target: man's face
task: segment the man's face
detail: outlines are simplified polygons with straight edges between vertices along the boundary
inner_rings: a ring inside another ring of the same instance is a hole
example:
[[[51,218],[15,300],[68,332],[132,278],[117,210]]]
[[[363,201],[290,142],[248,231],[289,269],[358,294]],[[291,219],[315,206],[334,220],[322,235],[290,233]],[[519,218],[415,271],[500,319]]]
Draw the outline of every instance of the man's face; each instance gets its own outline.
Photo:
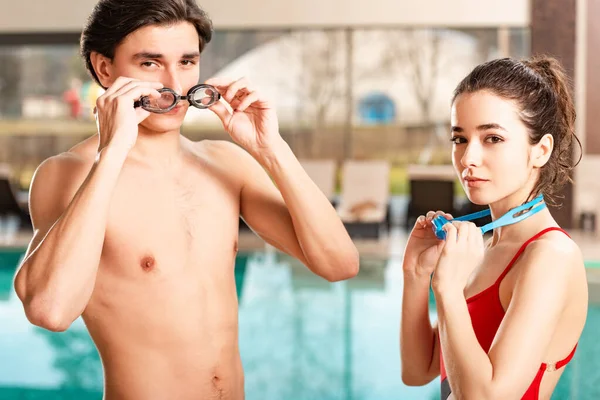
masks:
[[[145,81],[152,81],[159,82],[181,95],[185,95],[189,89],[199,82],[199,39],[198,34],[194,26],[186,21],[168,26],[151,25],[141,28],[127,36],[123,42],[116,48],[113,61],[109,67],[110,82],[104,86],[110,86],[119,76],[123,76]],[[181,101],[175,109],[166,114],[152,114],[140,125],[151,131],[160,132],[165,132],[179,129],[189,106],[188,101]]]

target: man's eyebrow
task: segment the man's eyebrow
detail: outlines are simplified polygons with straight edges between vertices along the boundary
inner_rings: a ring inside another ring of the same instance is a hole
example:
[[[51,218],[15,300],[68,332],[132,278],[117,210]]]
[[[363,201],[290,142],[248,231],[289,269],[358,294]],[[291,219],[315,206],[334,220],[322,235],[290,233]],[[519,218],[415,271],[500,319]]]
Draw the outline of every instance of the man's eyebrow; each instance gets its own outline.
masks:
[[[196,52],[184,53],[182,56],[183,59],[193,59],[201,57],[200,56],[200,54],[197,50]]]
[[[164,55],[160,53],[156,53],[147,51],[143,51],[135,54],[133,57],[134,60],[145,59],[160,59],[164,58]],[[200,57],[200,53],[197,51],[191,51],[193,52],[188,52],[183,54],[181,58],[184,59],[195,59]]]
[[[163,54],[144,51],[137,53],[133,56],[133,59],[161,59],[164,57]]]

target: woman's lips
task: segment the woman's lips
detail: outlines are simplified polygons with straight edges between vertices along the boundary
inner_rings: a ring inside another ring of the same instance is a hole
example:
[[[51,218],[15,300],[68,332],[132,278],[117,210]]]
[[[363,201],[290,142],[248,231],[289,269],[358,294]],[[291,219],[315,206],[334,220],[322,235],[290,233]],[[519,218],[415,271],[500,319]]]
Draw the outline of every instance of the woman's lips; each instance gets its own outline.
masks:
[[[483,179],[475,177],[465,177],[464,180],[467,184],[467,186],[471,188],[475,188],[483,186],[488,180]]]

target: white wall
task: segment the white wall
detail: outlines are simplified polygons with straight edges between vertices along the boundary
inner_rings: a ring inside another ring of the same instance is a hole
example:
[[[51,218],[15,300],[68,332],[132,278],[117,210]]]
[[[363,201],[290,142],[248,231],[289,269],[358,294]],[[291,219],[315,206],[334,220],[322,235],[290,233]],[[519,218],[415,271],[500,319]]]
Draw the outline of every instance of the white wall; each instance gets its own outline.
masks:
[[[436,25],[469,27],[478,26],[528,26],[530,21],[530,0],[330,0],[198,0],[202,7],[209,12],[217,28],[315,26]],[[0,0],[0,32],[79,31],[97,0]]]

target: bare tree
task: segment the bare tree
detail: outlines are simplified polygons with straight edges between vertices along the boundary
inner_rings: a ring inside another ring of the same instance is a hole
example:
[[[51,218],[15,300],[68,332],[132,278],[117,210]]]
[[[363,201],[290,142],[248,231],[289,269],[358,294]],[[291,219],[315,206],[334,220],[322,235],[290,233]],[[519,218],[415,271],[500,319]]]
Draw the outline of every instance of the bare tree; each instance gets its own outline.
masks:
[[[344,56],[345,52],[344,31],[340,30],[320,30],[318,31],[303,31],[293,32],[290,36],[286,51],[280,53],[284,62],[296,62],[298,67],[298,74],[293,82],[281,83],[286,85],[298,101],[297,116],[298,123],[308,129],[309,133],[308,142],[308,150],[310,157],[318,156],[319,147],[323,144],[322,136],[326,130],[329,123],[328,120],[336,109],[344,105],[343,99],[346,94],[346,86],[344,81],[345,61]]]
[[[428,134],[428,143],[423,150],[419,161],[425,163],[429,161],[434,149],[439,141],[439,130],[435,125],[432,115],[432,109],[436,96],[436,89],[439,84],[439,78],[451,62],[443,50],[443,41],[444,31],[437,29],[410,29],[406,30],[394,30],[385,32],[386,44],[382,62],[382,68],[389,72],[402,71],[406,74],[415,99],[419,107],[422,119],[422,127]]]
[[[431,125],[431,107],[441,70],[445,67],[440,49],[441,39],[440,31],[434,29],[428,30],[422,29],[418,30],[413,29],[406,31],[393,31],[385,53],[383,65],[393,67],[400,63],[407,68],[414,95],[420,107],[423,119],[427,125]]]
[[[471,63],[479,63],[488,57],[487,52],[490,46],[487,41],[482,44],[481,35],[476,35],[454,30],[413,28],[414,29],[392,30],[383,32],[386,45],[381,64],[383,69],[391,73],[401,72],[406,77],[420,111],[422,120],[421,126],[427,133],[427,145],[423,148],[418,161],[427,164],[431,159],[436,148],[446,135],[447,131],[446,127],[438,122],[439,118],[432,114],[441,81],[457,71],[454,67],[462,68]],[[472,49],[465,47],[462,56],[456,52],[470,41],[475,41],[479,46]],[[488,30],[482,33],[489,34]],[[464,41],[469,36],[469,40]]]

